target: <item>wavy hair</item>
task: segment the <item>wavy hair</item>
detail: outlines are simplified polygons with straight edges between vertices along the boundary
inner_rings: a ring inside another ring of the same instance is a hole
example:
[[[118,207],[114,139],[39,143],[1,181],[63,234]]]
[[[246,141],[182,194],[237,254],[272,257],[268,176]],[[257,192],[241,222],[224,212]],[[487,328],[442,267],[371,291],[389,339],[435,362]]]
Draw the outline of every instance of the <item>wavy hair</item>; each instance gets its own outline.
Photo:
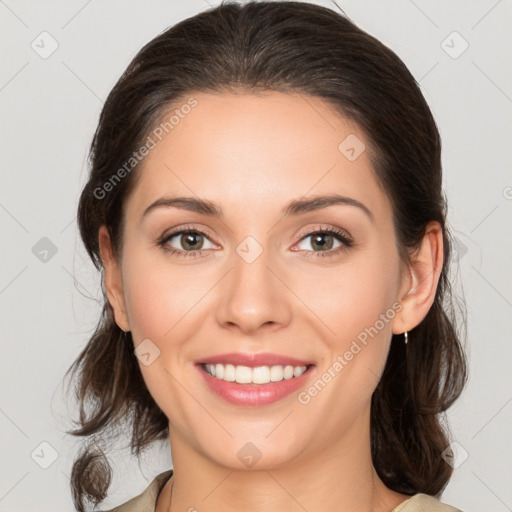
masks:
[[[97,234],[101,225],[107,226],[117,258],[122,252],[123,205],[134,186],[139,167],[135,165],[122,179],[112,184],[107,195],[100,193],[118,169],[129,160],[168,111],[195,92],[235,92],[255,93],[266,90],[297,93],[322,99],[338,114],[360,126],[368,141],[373,169],[392,205],[394,227],[401,260],[407,264],[410,253],[419,247],[429,221],[438,221],[443,231],[444,262],[433,305],[421,323],[410,333],[406,354],[402,335],[394,335],[383,375],[371,399],[371,447],[373,462],[380,479],[392,490],[410,495],[420,492],[439,497],[449,480],[453,469],[440,455],[449,443],[443,414],[459,396],[467,379],[467,365],[457,324],[465,326],[465,315],[456,316],[448,272],[453,241],[446,224],[446,199],[442,190],[441,140],[436,123],[415,79],[396,53],[355,25],[348,17],[329,8],[302,2],[251,1],[246,3],[226,2],[182,21],[162,32],[137,53],[106,99],[90,148],[88,180],[82,191],[78,207],[78,225],[83,243],[96,268],[103,274]],[[144,383],[132,345],[117,325],[103,285],[103,310],[94,333],[66,375],[72,377],[79,411],[73,435],[84,437],[84,445],[74,462],[71,479],[72,494],[76,509],[83,512],[89,504],[96,506],[106,497],[113,472],[103,449],[105,439],[123,427],[128,429],[132,453],[138,456],[151,443],[168,437],[168,420],[153,399]]]

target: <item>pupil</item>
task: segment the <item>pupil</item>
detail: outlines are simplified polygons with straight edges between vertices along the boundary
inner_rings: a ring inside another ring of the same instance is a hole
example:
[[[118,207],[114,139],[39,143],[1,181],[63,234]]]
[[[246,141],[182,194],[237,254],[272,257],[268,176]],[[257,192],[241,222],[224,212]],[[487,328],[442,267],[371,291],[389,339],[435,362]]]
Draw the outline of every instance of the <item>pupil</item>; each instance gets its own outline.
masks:
[[[184,240],[183,246],[186,248],[191,245],[192,246],[198,244],[196,238],[201,235],[196,234],[192,233],[189,233],[182,236],[182,243]],[[188,247],[194,249],[196,248],[194,247]]]
[[[331,249],[333,244],[332,242],[332,235],[326,234],[318,234],[314,237],[314,241],[313,245],[317,245],[318,246],[322,249]],[[326,238],[327,236],[329,239],[328,243],[327,241],[321,241]]]

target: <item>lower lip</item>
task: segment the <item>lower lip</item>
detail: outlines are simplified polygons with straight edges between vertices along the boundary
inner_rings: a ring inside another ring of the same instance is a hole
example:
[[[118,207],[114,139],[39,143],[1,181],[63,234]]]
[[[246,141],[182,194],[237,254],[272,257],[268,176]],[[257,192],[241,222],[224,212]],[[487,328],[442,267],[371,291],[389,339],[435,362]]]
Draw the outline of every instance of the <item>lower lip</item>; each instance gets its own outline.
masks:
[[[270,404],[278,401],[296,391],[305,384],[311,373],[314,367],[313,365],[307,367],[306,371],[298,377],[294,377],[290,379],[284,379],[278,382],[271,382],[267,384],[240,384],[236,382],[230,382],[211,376],[201,365],[197,365],[207,384],[212,391],[233,405],[260,406]]]

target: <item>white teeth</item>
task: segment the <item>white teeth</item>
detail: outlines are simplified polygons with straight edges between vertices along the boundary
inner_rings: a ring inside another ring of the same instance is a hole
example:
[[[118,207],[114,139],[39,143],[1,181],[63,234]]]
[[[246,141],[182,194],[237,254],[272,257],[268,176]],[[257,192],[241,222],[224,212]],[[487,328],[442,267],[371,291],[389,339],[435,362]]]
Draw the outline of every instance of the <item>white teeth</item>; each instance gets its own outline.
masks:
[[[284,366],[280,365],[255,367],[253,368],[241,365],[235,366],[231,364],[207,364],[203,366],[209,374],[217,378],[230,382],[236,382],[240,384],[267,384],[271,382],[278,382],[284,379],[287,380],[302,375],[306,370],[308,366],[298,366],[294,367],[290,365]]]
[[[270,381],[270,370],[268,366],[264,366],[260,367],[256,367],[252,369],[252,382],[256,384],[262,384],[269,383]]]
[[[270,381],[274,382],[283,380],[284,376],[284,370],[282,366],[272,366],[270,369]]]
[[[252,370],[250,367],[242,366],[237,366],[235,370],[236,379],[235,379],[237,383],[244,384],[246,384],[251,383],[252,379]]]
[[[231,364],[227,364],[224,368],[224,374],[223,379],[226,381],[230,382],[234,382],[236,377],[235,368],[235,366]]]
[[[294,367],[293,370],[293,376],[296,377],[300,376],[303,372],[302,368],[306,368],[304,367]]]

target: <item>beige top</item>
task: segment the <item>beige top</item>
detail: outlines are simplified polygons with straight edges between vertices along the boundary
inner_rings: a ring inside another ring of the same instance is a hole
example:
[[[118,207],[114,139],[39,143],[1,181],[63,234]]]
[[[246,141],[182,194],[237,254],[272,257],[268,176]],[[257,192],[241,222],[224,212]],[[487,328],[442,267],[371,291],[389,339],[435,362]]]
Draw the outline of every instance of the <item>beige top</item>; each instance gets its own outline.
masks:
[[[125,503],[107,512],[155,512],[157,499],[161,491],[169,479],[172,475],[173,470],[169,470],[157,476],[146,489],[144,492]],[[458,509],[442,503],[433,497],[425,494],[417,494],[403,502],[389,512],[463,512]]]

